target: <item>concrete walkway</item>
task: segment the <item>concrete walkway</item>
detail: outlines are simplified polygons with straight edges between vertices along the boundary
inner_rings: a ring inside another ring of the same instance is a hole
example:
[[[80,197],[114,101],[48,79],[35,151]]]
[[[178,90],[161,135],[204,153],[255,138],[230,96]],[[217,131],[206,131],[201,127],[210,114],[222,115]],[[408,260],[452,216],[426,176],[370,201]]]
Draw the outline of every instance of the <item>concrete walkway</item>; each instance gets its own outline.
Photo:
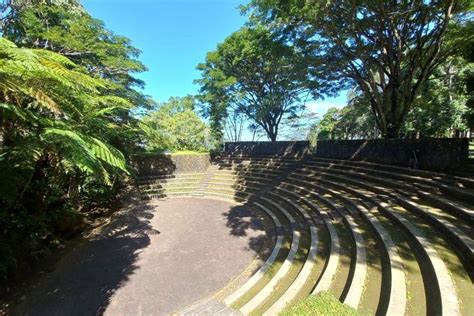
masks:
[[[44,277],[27,296],[25,301],[14,310],[13,314],[24,315],[95,315],[99,314],[114,315],[166,315],[184,308],[215,293],[246,268],[255,256],[266,237],[262,224],[251,210],[242,206],[234,206],[226,202],[196,198],[190,199],[183,198],[163,201],[138,207],[122,215],[105,229],[101,236],[78,247],[61,260],[52,272]]]

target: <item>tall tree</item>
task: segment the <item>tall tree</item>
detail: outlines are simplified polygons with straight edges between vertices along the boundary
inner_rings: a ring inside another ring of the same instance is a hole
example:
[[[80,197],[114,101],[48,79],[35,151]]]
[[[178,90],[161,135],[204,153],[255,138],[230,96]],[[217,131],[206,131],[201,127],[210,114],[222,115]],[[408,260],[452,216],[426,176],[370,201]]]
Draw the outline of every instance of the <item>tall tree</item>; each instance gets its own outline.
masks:
[[[146,69],[137,59],[139,51],[132,46],[129,40],[106,29],[100,21],[93,19],[76,0],[12,0],[1,2],[0,81],[0,228],[0,277],[6,277],[16,267],[36,258],[46,247],[55,247],[61,238],[81,229],[84,217],[92,219],[101,214],[100,209],[109,209],[128,172],[127,157],[138,144],[138,120],[131,115],[134,108],[152,103],[139,89],[142,83],[132,74]]]
[[[234,33],[218,46],[217,50],[207,54],[206,62],[198,65],[202,75],[201,79],[196,80],[201,86],[201,99],[207,108],[203,111],[216,121],[215,125],[221,127],[226,118],[229,108],[233,112],[243,113],[249,120],[263,129],[271,141],[276,141],[282,119],[297,116],[304,107],[300,100],[300,96],[306,88],[304,84],[307,78],[306,66],[295,49],[279,41],[275,41],[271,34],[263,27],[258,25],[252,28],[245,27]]]
[[[141,107],[149,108],[154,105],[153,101],[139,90],[145,85],[142,81],[134,77],[135,73],[146,71],[146,67],[137,59],[140,53],[138,49],[133,47],[129,39],[115,34],[104,26],[103,22],[94,18],[84,10],[79,1],[75,0],[10,0],[4,2],[5,9],[2,21],[2,35],[22,47],[44,49],[56,52],[66,57],[82,68],[83,72],[98,78],[108,79],[111,83],[106,87],[102,88],[106,94],[117,96],[126,100],[133,106],[125,106],[121,109],[115,107],[115,111],[107,113],[112,124],[125,124],[133,128],[137,127],[138,122],[132,115],[134,110]],[[113,143],[125,152],[132,150],[134,145],[138,142],[137,134],[123,133],[119,129]]]
[[[205,150],[207,145],[208,129],[206,125],[195,111],[196,105],[196,99],[190,95],[182,98],[172,97],[166,102],[159,104],[156,111],[152,111],[143,118],[143,123],[147,132],[148,143],[147,145],[148,149],[192,150],[195,151]]]
[[[419,96],[415,101],[415,105],[409,114],[402,131],[408,134],[417,134],[421,136],[448,137],[456,137],[464,134],[468,127],[466,123],[465,116],[467,111],[466,102],[468,98],[466,88],[466,78],[470,72],[474,70],[474,64],[468,63],[462,57],[450,57],[435,70],[421,90]]]
[[[5,277],[18,263],[31,258],[30,254],[37,252],[53,240],[58,230],[56,223],[67,215],[81,218],[81,210],[90,193],[110,191],[113,181],[128,172],[124,155],[109,142],[110,136],[115,134],[115,127],[111,125],[107,115],[112,109],[111,102],[124,106],[128,102],[118,97],[106,95],[99,92],[112,83],[107,80],[93,77],[82,72],[80,68],[64,56],[45,50],[20,48],[5,38],[0,38],[0,175],[0,245],[0,276]],[[72,231],[78,227],[67,227]]]
[[[319,120],[312,126],[311,131],[312,135],[308,138],[316,138],[317,140],[321,140],[336,139],[335,130],[336,125],[341,118],[341,111],[335,107],[330,107],[327,111],[320,120]]]
[[[248,8],[253,12],[253,16],[265,21],[280,31],[284,38],[299,47],[302,52],[326,61],[328,74],[341,83],[350,82],[357,84],[370,104],[379,127],[385,137],[392,138],[398,136],[416,97],[427,79],[452,50],[474,34],[458,26],[465,22],[466,10],[472,5],[470,1],[455,0],[439,1],[394,1],[316,0],[296,1],[274,0],[253,0]],[[442,46],[449,33],[451,44]]]
[[[224,124],[225,136],[226,141],[235,142],[241,141],[242,135],[244,129],[245,121],[245,116],[241,112],[235,111],[231,111],[227,116]]]

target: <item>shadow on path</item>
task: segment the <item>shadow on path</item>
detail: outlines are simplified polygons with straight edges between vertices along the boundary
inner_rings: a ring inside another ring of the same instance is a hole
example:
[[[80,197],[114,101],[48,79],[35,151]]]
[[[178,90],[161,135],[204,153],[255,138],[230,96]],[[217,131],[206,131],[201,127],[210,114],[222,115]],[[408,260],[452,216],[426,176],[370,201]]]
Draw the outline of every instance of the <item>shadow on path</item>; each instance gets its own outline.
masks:
[[[67,255],[54,267],[54,271],[45,277],[37,286],[32,289],[23,302],[13,310],[12,315],[93,315],[102,314],[108,305],[113,294],[124,285],[137,268],[135,263],[140,252],[151,243],[148,234],[154,234],[159,233],[151,228],[150,221],[154,216],[152,212],[154,207],[143,205],[128,211],[124,214],[120,215],[104,228],[100,235],[92,240],[81,244]]]

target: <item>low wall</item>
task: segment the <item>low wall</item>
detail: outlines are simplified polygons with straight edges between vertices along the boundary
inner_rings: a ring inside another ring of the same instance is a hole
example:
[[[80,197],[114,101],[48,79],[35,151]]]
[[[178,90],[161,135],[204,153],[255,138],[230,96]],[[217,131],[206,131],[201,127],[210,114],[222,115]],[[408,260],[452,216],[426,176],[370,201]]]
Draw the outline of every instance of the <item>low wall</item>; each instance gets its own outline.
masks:
[[[208,153],[202,153],[204,154],[180,155],[150,154],[138,155],[133,158],[133,165],[139,176],[150,176],[170,174],[189,173],[197,173],[206,171],[210,164],[210,157]]]
[[[464,165],[468,160],[468,148],[469,140],[461,138],[423,138],[421,139],[386,139],[364,140],[334,140],[318,141],[315,156],[323,158],[329,158],[351,160],[358,160],[389,164],[404,166],[408,166],[410,158],[414,157],[411,152],[416,151],[420,169],[442,170],[455,168]]]
[[[303,155],[309,152],[309,141],[277,141],[275,142],[226,142],[224,148],[225,154],[242,155],[272,155],[287,156],[298,157]]]

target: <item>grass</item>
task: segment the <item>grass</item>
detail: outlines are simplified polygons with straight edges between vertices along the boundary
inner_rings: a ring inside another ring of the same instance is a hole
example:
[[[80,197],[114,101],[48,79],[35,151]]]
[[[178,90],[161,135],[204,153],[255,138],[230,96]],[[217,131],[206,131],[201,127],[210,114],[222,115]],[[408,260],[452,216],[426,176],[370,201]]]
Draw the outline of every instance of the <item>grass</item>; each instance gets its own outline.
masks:
[[[316,296],[317,295],[311,295],[304,299],[288,306],[279,314],[280,316],[301,315],[339,315],[343,316],[356,315],[361,315],[354,309],[342,303],[336,298],[328,292],[322,292]]]
[[[169,154],[173,156],[184,155],[192,155],[190,156],[196,155],[200,155],[209,154],[209,152],[205,151],[193,151],[187,150],[177,151],[173,151],[162,149],[158,149],[154,150],[148,150],[140,152],[138,155],[148,155],[152,156],[159,155]]]
[[[176,151],[171,153],[172,156],[179,155],[201,155],[208,154],[208,152],[204,152],[190,151]]]

